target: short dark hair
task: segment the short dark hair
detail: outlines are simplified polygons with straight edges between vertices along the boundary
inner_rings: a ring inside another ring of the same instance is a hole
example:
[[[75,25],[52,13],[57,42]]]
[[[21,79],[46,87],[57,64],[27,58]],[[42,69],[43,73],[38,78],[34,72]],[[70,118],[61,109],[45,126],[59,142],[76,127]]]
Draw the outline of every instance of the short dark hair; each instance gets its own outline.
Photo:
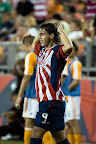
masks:
[[[28,35],[24,37],[22,41],[24,43],[22,44],[27,44],[31,45],[35,37],[30,35]]]
[[[48,34],[52,34],[53,32],[54,36],[54,42],[58,44],[59,42],[59,33],[57,32],[57,28],[55,24],[51,23],[44,23],[42,24],[41,24],[40,28],[45,29],[46,30]]]
[[[76,52],[78,52],[78,48],[79,49],[77,44],[76,43],[72,41],[73,46]]]

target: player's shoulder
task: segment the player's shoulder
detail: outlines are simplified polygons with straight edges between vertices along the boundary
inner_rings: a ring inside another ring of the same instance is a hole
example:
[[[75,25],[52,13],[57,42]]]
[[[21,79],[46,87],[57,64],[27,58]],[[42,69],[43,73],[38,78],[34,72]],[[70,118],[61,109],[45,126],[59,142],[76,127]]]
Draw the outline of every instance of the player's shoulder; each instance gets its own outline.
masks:
[[[74,65],[77,64],[80,66],[82,66],[82,64],[80,60],[79,61],[78,57],[74,58],[73,61]]]
[[[57,52],[59,48],[63,46],[64,45],[58,44],[52,48],[54,52]]]
[[[26,55],[26,58],[32,58],[30,57],[35,58],[36,57],[37,59],[36,53],[35,55],[34,51],[32,51]]]

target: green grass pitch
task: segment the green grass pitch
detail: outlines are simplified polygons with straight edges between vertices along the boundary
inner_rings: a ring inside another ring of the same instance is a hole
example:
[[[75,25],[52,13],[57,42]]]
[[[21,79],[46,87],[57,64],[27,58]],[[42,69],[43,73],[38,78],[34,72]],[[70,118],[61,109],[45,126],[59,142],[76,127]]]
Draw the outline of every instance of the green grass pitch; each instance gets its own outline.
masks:
[[[24,144],[24,142],[22,141],[18,141],[6,140],[0,140],[0,144]]]

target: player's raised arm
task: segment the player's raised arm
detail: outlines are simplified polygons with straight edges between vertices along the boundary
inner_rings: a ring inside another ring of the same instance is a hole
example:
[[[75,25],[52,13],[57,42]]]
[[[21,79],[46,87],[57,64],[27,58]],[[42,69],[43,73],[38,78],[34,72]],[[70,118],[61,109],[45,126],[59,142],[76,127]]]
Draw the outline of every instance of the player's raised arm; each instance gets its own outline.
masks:
[[[57,29],[58,30],[61,41],[62,45],[63,43],[64,45],[62,48],[63,52],[66,54],[71,52],[73,48],[73,45],[71,41],[68,37],[64,30],[64,26],[62,24],[58,24]]]
[[[38,37],[37,35],[33,41],[32,46],[33,49],[35,49],[35,45],[39,43],[39,38],[40,40],[39,34]]]

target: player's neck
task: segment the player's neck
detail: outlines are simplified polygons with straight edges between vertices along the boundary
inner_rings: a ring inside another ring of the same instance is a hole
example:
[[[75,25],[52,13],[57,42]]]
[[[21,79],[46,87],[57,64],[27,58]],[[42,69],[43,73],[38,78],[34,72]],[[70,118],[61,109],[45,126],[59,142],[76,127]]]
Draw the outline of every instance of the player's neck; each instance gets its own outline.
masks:
[[[76,55],[75,56],[69,57],[70,62],[71,61],[76,58],[77,58]]]
[[[47,49],[51,48],[57,45],[56,44],[55,42],[50,42],[46,48]]]

